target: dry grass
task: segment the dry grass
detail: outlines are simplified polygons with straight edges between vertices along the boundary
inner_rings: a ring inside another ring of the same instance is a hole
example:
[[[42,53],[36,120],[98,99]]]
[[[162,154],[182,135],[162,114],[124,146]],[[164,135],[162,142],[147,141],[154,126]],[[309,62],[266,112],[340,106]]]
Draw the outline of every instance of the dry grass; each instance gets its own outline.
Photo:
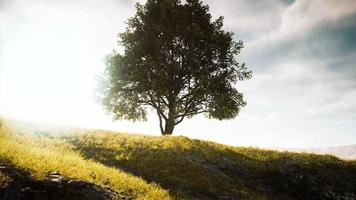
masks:
[[[227,196],[238,196],[242,199],[288,199],[288,196],[303,198],[307,196],[316,195],[320,192],[318,184],[313,184],[319,182],[329,184],[331,188],[338,188],[335,190],[342,190],[342,188],[351,188],[355,183],[356,162],[342,160],[333,156],[304,153],[281,152],[270,150],[222,145],[217,143],[191,139],[184,137],[177,137],[167,136],[161,137],[126,134],[118,134],[114,132],[98,130],[87,130],[76,134],[68,135],[63,138],[70,143],[86,157],[114,167],[120,168],[148,180],[158,182],[164,189],[170,189],[171,194],[189,198],[208,199],[215,199],[216,195]],[[300,181],[297,177],[304,177]],[[272,193],[268,190],[276,190]]]
[[[108,167],[100,163],[83,158],[80,154],[72,150],[71,147],[64,142],[60,140],[38,137],[29,134],[25,137],[17,137],[25,134],[19,129],[13,130],[9,127],[5,125],[3,127],[4,134],[0,140],[0,158],[9,161],[18,167],[30,172],[35,178],[40,180],[45,178],[50,172],[59,171],[62,175],[91,182],[98,185],[109,185],[117,191],[122,191],[128,195],[133,196],[137,199],[171,199],[169,193],[155,184],[149,184],[143,179],[122,171],[116,168]],[[0,176],[3,181],[5,182],[6,178],[5,176]],[[12,132],[17,130],[17,133]]]
[[[188,138],[167,136],[161,137],[127,134],[100,130],[60,129],[36,128],[7,121],[0,136],[0,158],[8,160],[17,166],[32,173],[35,178],[42,179],[50,172],[58,171],[67,176],[88,181],[100,185],[109,185],[117,191],[123,191],[127,194],[138,199],[216,199],[221,197],[237,197],[244,199],[332,199],[337,197],[322,192],[326,188],[343,198],[348,194],[356,195],[356,161],[345,161],[332,156],[301,153],[280,152],[253,148],[234,147],[198,140],[192,140]],[[356,196],[349,196],[351,199]]]
[[[11,181],[10,177],[7,176],[1,172],[0,173],[0,189],[1,187],[1,186],[5,186]]]

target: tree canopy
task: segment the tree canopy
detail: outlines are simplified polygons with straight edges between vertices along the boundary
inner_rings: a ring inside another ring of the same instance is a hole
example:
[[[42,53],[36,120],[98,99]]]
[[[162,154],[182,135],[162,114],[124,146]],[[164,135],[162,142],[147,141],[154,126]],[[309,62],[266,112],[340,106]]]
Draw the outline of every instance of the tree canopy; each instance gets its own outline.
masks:
[[[223,16],[214,20],[209,12],[209,7],[198,0],[187,0],[183,2],[179,0],[148,0],[144,5],[136,4],[136,14],[128,20],[126,31],[119,35],[119,44],[125,48],[123,53],[114,52],[107,56],[106,69],[103,79],[102,96],[102,105],[113,114],[114,119],[145,120],[150,106],[156,112],[159,119],[161,134],[172,134],[175,126],[185,119],[204,112],[207,117],[221,120],[235,118],[242,107],[246,105],[242,94],[235,87],[236,82],[251,78],[251,73],[244,64],[237,63],[236,56],[243,47],[243,42],[234,40],[234,33],[222,30],[223,24]]]

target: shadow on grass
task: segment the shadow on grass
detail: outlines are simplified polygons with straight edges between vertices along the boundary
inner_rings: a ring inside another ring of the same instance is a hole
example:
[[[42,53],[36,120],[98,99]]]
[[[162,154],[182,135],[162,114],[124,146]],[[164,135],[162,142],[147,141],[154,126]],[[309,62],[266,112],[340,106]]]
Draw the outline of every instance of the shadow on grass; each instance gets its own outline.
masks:
[[[245,148],[241,148],[241,152],[226,148],[218,148],[210,143],[183,139],[192,144],[188,149],[178,146],[170,148],[162,148],[156,144],[152,146],[147,143],[135,143],[135,146],[125,145],[125,140],[121,141],[123,147],[109,148],[100,143],[76,138],[67,139],[87,158],[95,160],[112,167],[116,167],[152,182],[158,183],[162,187],[169,190],[172,196],[179,198],[208,199],[348,199],[356,199],[356,167],[355,162],[346,162],[331,156],[324,156],[308,154],[279,153],[272,151],[267,151]]]
[[[103,190],[89,183],[82,181],[64,182],[60,182],[48,180],[36,180],[32,177],[30,173],[22,169],[17,168],[8,161],[0,160],[0,175],[8,180],[4,183],[0,184],[0,199],[3,200],[61,200],[65,199],[78,200],[108,200],[113,198],[111,191]]]

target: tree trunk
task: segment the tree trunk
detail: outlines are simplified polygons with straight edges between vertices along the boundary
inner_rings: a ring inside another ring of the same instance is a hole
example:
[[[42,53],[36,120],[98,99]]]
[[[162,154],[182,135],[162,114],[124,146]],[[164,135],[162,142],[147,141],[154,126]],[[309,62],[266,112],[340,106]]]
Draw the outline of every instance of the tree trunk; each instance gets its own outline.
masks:
[[[175,99],[174,97],[170,97],[169,99],[168,114],[168,119],[165,120],[165,127],[163,135],[172,135],[174,129],[175,123]]]
[[[174,119],[173,117],[169,117],[165,122],[165,127],[163,135],[172,135],[174,129],[175,123]]]

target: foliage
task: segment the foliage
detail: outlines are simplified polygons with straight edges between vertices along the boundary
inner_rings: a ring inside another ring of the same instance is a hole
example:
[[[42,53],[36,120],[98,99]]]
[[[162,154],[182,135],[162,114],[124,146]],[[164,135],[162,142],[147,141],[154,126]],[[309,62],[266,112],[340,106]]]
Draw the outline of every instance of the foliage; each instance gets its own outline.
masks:
[[[240,64],[236,61],[235,57],[243,47],[242,41],[234,42],[233,33],[222,30],[223,22],[223,16],[213,21],[209,11],[209,7],[205,5],[199,0],[187,0],[185,4],[178,0],[148,0],[145,5],[136,4],[137,14],[129,20],[126,32],[120,34],[120,43],[125,49],[124,54],[113,53],[107,57],[107,65],[102,88],[102,102],[105,108],[114,114],[114,119],[145,120],[148,106],[155,109],[159,118],[161,134],[172,134],[174,127],[185,119],[204,112],[208,117],[222,120],[236,117],[242,107],[246,104],[242,95],[234,86],[237,81],[242,81],[251,77],[251,72],[246,69],[245,64]]]

